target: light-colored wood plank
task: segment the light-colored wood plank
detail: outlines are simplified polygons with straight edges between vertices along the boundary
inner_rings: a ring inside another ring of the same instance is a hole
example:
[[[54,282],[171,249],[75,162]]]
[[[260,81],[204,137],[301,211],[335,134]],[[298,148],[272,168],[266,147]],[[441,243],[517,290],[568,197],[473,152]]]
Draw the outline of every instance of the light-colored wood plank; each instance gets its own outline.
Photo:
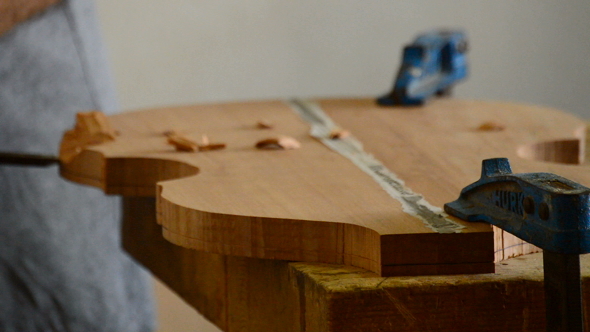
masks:
[[[110,118],[113,126],[120,134],[116,141],[88,147],[70,163],[62,165],[62,175],[72,180],[102,187],[107,193],[131,196],[157,196],[158,219],[166,239],[178,245],[210,253],[261,258],[347,264],[386,274],[472,273],[490,271],[493,267],[494,252],[503,251],[504,258],[534,250],[504,235],[496,236],[488,225],[455,220],[466,227],[461,233],[439,234],[429,228],[420,220],[403,211],[400,203],[392,198],[374,181],[350,162],[308,135],[309,127],[285,103],[277,101],[207,105],[161,109],[117,115]],[[555,110],[518,104],[443,99],[419,108],[379,108],[369,99],[320,100],[321,105],[336,122],[362,142],[367,150],[405,181],[406,185],[438,207],[457,198],[461,189],[479,178],[481,160],[500,156],[510,158],[515,172],[553,172],[583,184],[590,184],[590,172],[584,172],[587,166],[549,162],[557,154],[545,153],[529,154],[521,152],[536,144],[566,139],[583,140],[585,123],[574,117]],[[198,141],[203,134],[227,144],[226,150],[191,153],[177,152],[163,133],[170,130]],[[253,145],[263,138],[286,134],[301,142],[301,149],[285,151],[261,151]],[[476,128],[492,119],[506,128],[501,131],[481,131]],[[274,128],[261,130],[256,125],[261,118],[274,123]]]

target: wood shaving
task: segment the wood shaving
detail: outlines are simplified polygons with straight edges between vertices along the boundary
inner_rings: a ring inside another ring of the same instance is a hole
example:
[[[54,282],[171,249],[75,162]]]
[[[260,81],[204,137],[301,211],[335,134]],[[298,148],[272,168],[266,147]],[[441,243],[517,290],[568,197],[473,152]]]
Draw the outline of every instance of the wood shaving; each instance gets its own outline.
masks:
[[[272,129],[274,127],[273,124],[268,121],[264,120],[261,120],[257,122],[256,127],[259,129]]]
[[[495,122],[489,121],[491,122],[486,122],[481,124],[478,128],[478,130],[483,131],[501,131],[505,130],[505,126],[501,124]]]
[[[209,139],[207,135],[202,135],[201,146],[206,146],[210,144],[210,143]]]
[[[211,143],[213,144],[203,145],[199,145],[198,148],[199,151],[207,151],[218,150],[226,148],[226,144],[222,143]]]
[[[198,147],[199,151],[208,151],[224,149],[227,145],[224,143],[211,143],[207,135],[202,135],[202,138],[201,143]]]
[[[279,136],[277,137],[264,139],[256,143],[255,147],[259,149],[278,150],[286,150],[299,149],[301,146],[299,142],[295,139],[291,137],[287,136]]]
[[[63,163],[67,163],[71,161],[87,146],[100,144],[111,141],[114,141],[118,133],[112,128],[108,119],[101,111],[91,111],[77,113],[75,126],[72,130],[66,131],[62,140],[60,147],[60,159]]]
[[[202,135],[202,141],[200,144],[195,141],[188,138],[184,136],[179,135],[173,132],[167,132],[168,139],[168,143],[175,146],[177,151],[191,152],[204,151],[208,151],[224,149],[227,145],[224,143],[211,143],[206,135]]]
[[[176,131],[172,130],[166,130],[168,131],[164,131],[162,134],[167,137],[175,135],[179,135],[178,134]]]
[[[193,152],[198,151],[199,149],[199,145],[194,141],[190,139],[180,135],[172,133],[166,136],[168,136],[168,138],[167,142],[175,147],[176,151]]]
[[[329,135],[329,138],[332,139],[342,139],[346,138],[350,136],[350,132],[346,130],[338,129],[337,130],[333,130]]]

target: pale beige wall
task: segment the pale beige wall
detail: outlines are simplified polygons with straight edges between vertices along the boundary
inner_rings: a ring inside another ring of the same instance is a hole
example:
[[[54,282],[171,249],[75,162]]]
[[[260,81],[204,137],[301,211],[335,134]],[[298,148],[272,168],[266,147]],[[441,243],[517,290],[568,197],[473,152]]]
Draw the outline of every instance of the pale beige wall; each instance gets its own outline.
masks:
[[[410,41],[417,32],[438,26],[465,27],[471,38],[471,78],[455,90],[458,97],[519,101],[554,106],[588,117],[590,100],[590,0],[557,1],[553,0],[323,0],[278,1],[274,0],[97,0],[105,36],[123,109],[228,100],[317,96],[375,96],[389,90],[398,63],[402,45]],[[163,319],[163,331],[197,331],[195,322],[185,323],[193,330],[164,324],[180,322],[186,318]],[[186,315],[173,305],[162,302],[162,315]]]
[[[438,26],[457,26],[466,28],[471,38],[472,74],[470,80],[457,89],[458,96],[465,97],[522,101],[555,106],[590,116],[586,106],[590,101],[586,86],[590,86],[590,0],[557,1],[553,0],[367,0],[308,0],[288,1],[266,0],[168,0],[97,0],[123,107],[129,108],[223,100],[301,96],[377,95],[389,89],[399,58],[401,47],[419,31]]]
[[[189,306],[184,302],[165,285],[154,278],[154,291],[158,304],[158,312],[157,316],[159,328],[156,332],[220,332],[218,328],[203,318],[196,310]]]

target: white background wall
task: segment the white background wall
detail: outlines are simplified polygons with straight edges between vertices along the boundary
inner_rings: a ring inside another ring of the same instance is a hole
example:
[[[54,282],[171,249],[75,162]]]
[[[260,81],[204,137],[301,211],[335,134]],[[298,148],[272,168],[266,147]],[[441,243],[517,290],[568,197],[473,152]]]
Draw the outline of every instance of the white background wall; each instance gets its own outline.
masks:
[[[471,42],[471,78],[456,89],[457,97],[517,101],[554,106],[589,118],[590,56],[590,1],[584,0],[501,0],[489,1],[467,0],[416,0],[410,1],[382,0],[309,0],[289,1],[255,0],[167,0],[97,0],[122,105],[126,109],[161,105],[193,103],[214,101],[302,96],[374,96],[389,90],[399,60],[402,45],[408,42],[420,31],[439,26],[462,27],[468,31]]]
[[[434,27],[464,27],[469,34],[471,42],[471,78],[456,89],[456,96],[466,98],[508,100],[553,106],[590,119],[590,0],[557,1],[553,0],[446,0],[356,0],[302,0],[294,1],[260,0],[124,0],[98,0],[98,6],[123,109],[229,100],[321,96],[376,96],[389,90],[400,59],[401,48],[419,32]]]

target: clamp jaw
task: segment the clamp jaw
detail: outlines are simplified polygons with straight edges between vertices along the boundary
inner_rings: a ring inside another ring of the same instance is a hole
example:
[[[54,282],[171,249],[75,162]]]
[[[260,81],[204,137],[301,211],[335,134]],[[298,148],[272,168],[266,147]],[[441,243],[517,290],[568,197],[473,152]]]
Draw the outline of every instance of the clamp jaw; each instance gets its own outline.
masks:
[[[445,204],[445,212],[464,220],[487,222],[545,250],[569,254],[580,254],[590,252],[590,189],[572,181],[551,173],[533,173],[513,174],[509,162],[506,158],[483,160],[481,178],[476,182],[464,188],[456,201]]]

